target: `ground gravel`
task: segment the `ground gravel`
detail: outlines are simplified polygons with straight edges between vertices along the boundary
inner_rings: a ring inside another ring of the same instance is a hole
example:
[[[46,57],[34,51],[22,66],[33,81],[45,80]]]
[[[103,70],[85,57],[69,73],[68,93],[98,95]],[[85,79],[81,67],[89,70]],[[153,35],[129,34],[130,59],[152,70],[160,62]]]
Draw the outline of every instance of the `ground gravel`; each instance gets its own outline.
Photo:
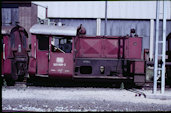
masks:
[[[121,90],[116,88],[77,88],[51,87],[25,87],[19,88],[13,87],[9,87],[7,88],[2,88],[2,110],[10,110],[23,111],[54,112],[58,111],[62,112],[79,111],[83,112],[92,111],[171,111],[171,100],[169,99],[164,100],[158,99],[153,99],[145,98],[142,96],[138,97],[134,95],[136,94],[125,89]]]

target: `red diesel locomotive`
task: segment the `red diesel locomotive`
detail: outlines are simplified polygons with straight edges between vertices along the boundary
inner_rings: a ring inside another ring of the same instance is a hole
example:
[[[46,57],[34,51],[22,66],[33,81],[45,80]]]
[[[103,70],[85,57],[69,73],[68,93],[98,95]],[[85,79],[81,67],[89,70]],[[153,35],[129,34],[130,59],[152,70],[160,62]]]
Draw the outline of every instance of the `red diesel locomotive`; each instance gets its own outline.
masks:
[[[113,80],[111,81],[120,80],[129,80],[137,85],[141,86],[148,82],[146,79],[146,68],[149,63],[147,59],[148,58],[147,51],[142,49],[142,38],[135,34],[135,30],[131,29],[130,35],[124,36],[87,36],[85,28],[81,26],[79,28],[68,26],[57,26],[37,24],[30,28],[31,37],[31,51],[28,47],[28,35],[25,29],[19,25],[13,26],[3,26],[1,31],[3,39],[2,41],[3,47],[2,57],[1,61],[2,73],[8,85],[14,85],[17,80],[23,81],[24,77],[28,74],[31,79],[27,80],[34,80],[36,76],[65,79],[63,78],[76,79],[90,79]],[[170,58],[171,54],[170,53],[171,37],[170,33],[167,38],[168,42],[168,51],[165,53],[168,55],[168,59],[166,59],[166,83],[171,85],[170,66],[171,63]],[[32,52],[30,56],[28,56],[28,51]]]
[[[26,31],[22,26],[17,25],[15,26],[2,26],[1,32],[2,36],[3,52],[1,62],[2,75],[3,75],[7,83],[7,85],[14,85],[16,80],[22,81],[27,73],[28,67],[28,61],[29,59],[28,54],[27,41],[28,35]]]
[[[54,26],[37,24],[32,26],[30,30],[31,36],[31,55],[29,61],[28,72],[30,77],[39,76],[44,77],[67,78],[77,79],[78,78],[96,78],[101,79],[124,80],[131,80],[138,85],[143,85],[145,82],[145,71],[146,63],[143,57],[142,42],[142,37],[138,37],[133,29],[130,36],[86,36],[85,33],[86,33],[85,29],[81,26],[78,29],[74,27],[66,26]]]

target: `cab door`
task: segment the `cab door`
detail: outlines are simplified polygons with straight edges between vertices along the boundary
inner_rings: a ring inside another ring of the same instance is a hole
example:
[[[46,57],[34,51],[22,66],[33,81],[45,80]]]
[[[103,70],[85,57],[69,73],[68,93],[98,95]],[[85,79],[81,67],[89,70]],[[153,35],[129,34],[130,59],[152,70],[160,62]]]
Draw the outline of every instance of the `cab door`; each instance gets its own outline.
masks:
[[[49,66],[48,62],[49,48],[49,37],[47,36],[41,35],[37,35],[37,55],[36,53],[37,57],[37,74],[42,75],[47,75],[48,73],[48,66]]]
[[[55,36],[57,37],[52,37],[51,43],[52,41],[53,43],[52,42],[50,52],[49,69],[49,76],[54,77],[71,78],[73,74],[73,54],[72,49],[73,47],[72,42],[72,38],[70,37],[59,37]]]

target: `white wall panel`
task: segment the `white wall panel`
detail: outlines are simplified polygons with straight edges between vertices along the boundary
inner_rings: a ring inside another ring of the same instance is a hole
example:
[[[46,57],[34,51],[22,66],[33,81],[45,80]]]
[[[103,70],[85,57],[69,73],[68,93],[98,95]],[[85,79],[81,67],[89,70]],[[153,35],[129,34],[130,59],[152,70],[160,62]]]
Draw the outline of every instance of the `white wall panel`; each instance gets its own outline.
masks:
[[[91,18],[104,17],[104,2],[94,2],[86,1],[82,2],[78,1],[72,1],[70,2],[49,2],[48,5],[49,6],[48,9],[48,17],[52,17],[52,18],[54,17],[69,18],[67,17],[72,18]]]
[[[52,1],[50,2],[34,2],[32,3],[47,5],[48,7],[48,17],[51,18],[104,18],[105,16],[105,1],[61,1]],[[108,1],[108,12],[107,17],[113,19],[155,19],[156,17],[156,1]],[[167,3],[167,19],[171,19],[171,1],[166,1]],[[161,5],[160,12],[162,13],[163,7],[162,8],[163,3],[161,0],[160,5]],[[40,13],[42,13],[42,11],[37,12]],[[162,18],[162,14],[160,16],[160,18]]]
[[[46,9],[44,7],[38,6],[38,12],[39,10],[38,17],[41,19],[45,19],[46,17]]]
[[[109,9],[108,12],[108,17],[111,18],[120,18],[137,19],[141,19],[139,18],[144,19],[155,18],[155,2],[153,1],[116,1],[112,2],[108,2],[109,6],[108,4]]]

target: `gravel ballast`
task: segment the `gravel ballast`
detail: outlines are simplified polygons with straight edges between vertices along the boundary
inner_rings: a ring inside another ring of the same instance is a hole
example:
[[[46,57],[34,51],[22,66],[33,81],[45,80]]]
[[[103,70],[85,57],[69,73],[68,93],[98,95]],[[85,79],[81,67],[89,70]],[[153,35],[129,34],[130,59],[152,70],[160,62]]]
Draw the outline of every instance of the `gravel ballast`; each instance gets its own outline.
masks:
[[[2,91],[2,110],[6,110],[27,111],[46,111],[46,112],[50,111],[54,112],[55,111],[171,111],[171,99],[158,99],[144,98],[144,96],[135,96],[135,93],[124,89],[122,90],[115,88],[78,88],[48,87],[29,87],[15,88],[11,87],[5,88],[3,86]],[[148,91],[144,91],[146,92],[150,92],[150,90]]]

